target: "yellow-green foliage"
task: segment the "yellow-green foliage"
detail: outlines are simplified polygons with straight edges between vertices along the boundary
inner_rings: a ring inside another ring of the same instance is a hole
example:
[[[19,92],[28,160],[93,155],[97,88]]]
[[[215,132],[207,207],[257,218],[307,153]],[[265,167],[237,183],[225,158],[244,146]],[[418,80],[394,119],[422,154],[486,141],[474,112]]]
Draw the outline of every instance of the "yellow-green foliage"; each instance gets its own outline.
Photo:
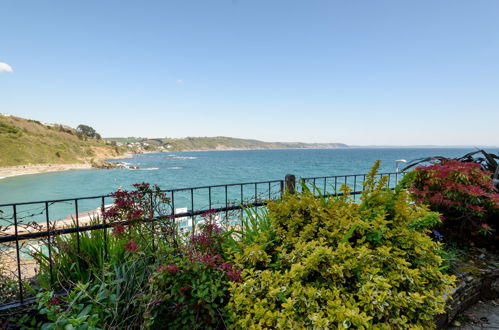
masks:
[[[439,271],[442,261],[438,254],[439,244],[431,240],[421,226],[438,220],[438,216],[423,207],[412,204],[407,193],[401,189],[395,192],[385,189],[386,179],[375,182],[378,162],[368,177],[360,205],[348,198],[348,189],[344,186],[345,196],[325,199],[317,198],[307,192],[300,195],[286,195],[283,200],[269,204],[269,216],[277,239],[273,242],[257,242],[245,248],[242,253],[236,254],[235,261],[245,268],[243,275],[244,281],[232,285],[229,307],[234,328],[290,328],[341,329],[345,328],[388,329],[433,328],[432,316],[444,310],[444,294],[451,288],[454,278]]]

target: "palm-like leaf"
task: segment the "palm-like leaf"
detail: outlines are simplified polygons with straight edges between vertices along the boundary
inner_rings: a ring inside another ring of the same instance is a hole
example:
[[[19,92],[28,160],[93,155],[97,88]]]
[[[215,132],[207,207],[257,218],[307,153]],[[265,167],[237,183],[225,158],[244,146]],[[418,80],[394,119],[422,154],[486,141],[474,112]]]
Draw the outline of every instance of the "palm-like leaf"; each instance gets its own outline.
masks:
[[[480,164],[484,170],[487,170],[493,173],[493,179],[497,179],[499,175],[499,166],[498,168],[499,155],[489,153],[482,149],[477,149],[479,150],[468,153],[461,157],[456,159],[462,162],[471,162]],[[441,156],[435,156],[431,157],[428,157],[416,159],[411,161],[407,166],[403,168],[403,172],[411,168],[420,164],[431,162],[441,162],[449,158]],[[478,154],[479,156],[475,156]]]

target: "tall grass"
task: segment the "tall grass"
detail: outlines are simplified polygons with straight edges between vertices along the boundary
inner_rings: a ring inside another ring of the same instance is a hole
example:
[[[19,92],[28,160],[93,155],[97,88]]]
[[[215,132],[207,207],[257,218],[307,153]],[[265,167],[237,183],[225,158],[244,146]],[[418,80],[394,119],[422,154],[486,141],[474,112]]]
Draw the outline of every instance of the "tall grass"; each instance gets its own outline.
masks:
[[[40,271],[38,276],[38,280],[41,287],[46,288],[52,288],[54,284],[56,288],[66,288],[73,285],[78,282],[86,282],[91,280],[97,276],[101,276],[106,271],[105,266],[107,261],[114,265],[124,259],[125,251],[123,244],[123,239],[118,238],[110,234],[108,228],[84,232],[65,234],[54,237],[52,242],[48,243],[37,250],[33,255],[40,265]],[[95,217],[91,221],[92,224],[99,223],[99,218]]]

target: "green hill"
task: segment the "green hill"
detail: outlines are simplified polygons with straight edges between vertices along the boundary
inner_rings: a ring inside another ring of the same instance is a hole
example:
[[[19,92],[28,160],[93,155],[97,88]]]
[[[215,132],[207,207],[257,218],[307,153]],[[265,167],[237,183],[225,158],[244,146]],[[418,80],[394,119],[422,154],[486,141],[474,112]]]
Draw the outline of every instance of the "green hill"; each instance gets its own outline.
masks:
[[[114,145],[108,144],[104,140],[85,137],[75,129],[62,125],[44,124],[40,122],[7,115],[0,115],[0,166],[8,166],[34,164],[61,164],[82,163],[89,162],[93,159],[98,159],[109,158],[117,156],[123,151]]]
[[[257,140],[247,139],[242,139],[227,137],[192,137],[173,139],[175,138],[157,138],[151,139],[130,137],[128,138],[108,138],[108,140],[112,140],[120,144],[137,145],[139,144],[150,150],[190,151],[197,150],[231,150],[270,149],[305,148],[344,148],[349,146],[341,143],[312,143],[290,142],[265,142]]]

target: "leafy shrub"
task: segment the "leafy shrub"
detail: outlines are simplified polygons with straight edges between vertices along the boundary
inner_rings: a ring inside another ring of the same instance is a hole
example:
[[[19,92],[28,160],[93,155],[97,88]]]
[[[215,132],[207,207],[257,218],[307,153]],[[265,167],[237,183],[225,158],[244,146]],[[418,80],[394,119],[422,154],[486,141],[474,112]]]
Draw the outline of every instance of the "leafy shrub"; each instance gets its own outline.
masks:
[[[59,329],[70,325],[82,329],[99,327],[106,328],[125,328],[134,327],[138,328],[141,317],[137,308],[138,300],[147,282],[149,272],[147,263],[141,258],[136,258],[115,267],[101,278],[97,278],[91,281],[77,283],[67,296],[55,297],[53,292],[43,292],[37,295],[40,314],[45,315],[49,322],[45,322],[42,328],[49,329]]]
[[[47,245],[34,254],[40,266],[39,282],[42,288],[69,289],[77,283],[92,281],[97,276],[102,276],[107,271],[129,259],[129,255],[140,250],[143,258],[149,259],[152,264],[154,257],[153,252],[160,247],[168,249],[172,246],[175,239],[175,231],[171,219],[165,213],[169,214],[169,201],[157,186],[151,187],[146,183],[141,183],[133,186],[138,189],[134,191],[126,191],[120,190],[114,194],[115,199],[113,205],[108,209],[102,212],[102,221],[97,217],[92,219],[91,224],[96,224],[104,222],[113,224],[112,230],[102,229],[56,236],[51,243],[51,257]],[[153,217],[157,217],[155,223],[151,221]]]
[[[199,227],[199,232],[189,237],[185,246],[177,250],[178,254],[163,254],[158,256],[159,260],[154,272],[150,278],[147,293],[143,298],[144,322],[143,326],[153,328],[161,327],[167,324],[172,329],[225,328],[226,311],[225,307],[229,299],[229,282],[240,280],[240,271],[231,263],[224,259],[222,251],[224,236],[222,229],[215,222],[207,221]],[[210,215],[205,215],[205,219],[209,219]]]
[[[225,234],[223,243],[224,253],[230,256],[237,252],[241,252],[244,247],[254,243],[263,241],[268,242],[273,242],[275,235],[271,227],[271,223],[268,214],[267,208],[248,208],[244,209],[244,216],[241,217],[241,227],[236,229],[232,229]]]
[[[101,276],[106,270],[106,262],[105,257],[108,256],[112,264],[117,264],[125,259],[125,238],[114,235],[110,235],[102,230],[96,230],[89,232],[73,233],[54,237],[51,247],[51,259],[48,251],[48,247],[42,248],[32,256],[39,262],[40,268],[38,279],[40,286],[44,288],[68,289],[77,282],[88,282],[97,276]],[[53,279],[54,284],[51,283]]]
[[[126,232],[131,239],[134,231],[137,239],[142,241],[142,247],[153,250],[157,248],[155,244],[155,240],[150,238],[157,238],[157,243],[167,247],[178,245],[175,224],[170,218],[172,211],[170,201],[157,185],[152,186],[147,183],[140,183],[132,185],[137,189],[133,191],[119,190],[112,195],[115,197],[114,203],[111,207],[103,212],[103,218],[107,223],[116,222],[115,233],[121,234]]]
[[[438,214],[431,212],[426,207],[412,204],[408,193],[400,189],[394,192],[386,189],[386,177],[375,183],[378,162],[369,174],[360,204],[355,203],[348,195],[349,189],[343,186],[345,196],[319,199],[306,190],[300,195],[285,195],[282,201],[270,203],[268,216],[276,237],[273,242],[263,239],[245,247],[242,253],[236,253],[235,262],[245,269],[242,273],[243,281],[231,284],[231,299],[228,306],[231,320],[236,328],[421,328],[433,328],[432,318],[435,313],[443,312],[445,304],[444,295],[451,287],[454,278],[441,272],[442,259],[438,254],[441,244],[431,240],[423,226],[434,226],[439,220]]]
[[[499,167],[498,165],[499,155],[492,153],[490,153],[482,149],[479,149],[476,151],[468,153],[463,156],[455,159],[462,163],[472,163],[479,164],[483,170],[488,171],[491,173],[493,179],[499,179]],[[437,162],[441,163],[447,161],[448,158],[440,156],[434,156],[432,157],[427,157],[413,160],[402,170],[405,171],[416,166],[424,163],[433,162]]]
[[[14,280],[4,275],[2,269],[0,269],[0,304],[11,302],[17,295],[18,286],[17,281]]]
[[[405,177],[403,182],[416,197],[419,202],[427,203],[432,209],[441,213],[445,219],[441,229],[445,236],[457,236],[463,238],[472,239],[480,234],[492,234],[498,229],[499,207],[499,194],[495,191],[492,181],[490,172],[482,169],[480,164],[471,162],[461,162],[455,159],[442,159],[437,163],[425,166],[419,166]]]

